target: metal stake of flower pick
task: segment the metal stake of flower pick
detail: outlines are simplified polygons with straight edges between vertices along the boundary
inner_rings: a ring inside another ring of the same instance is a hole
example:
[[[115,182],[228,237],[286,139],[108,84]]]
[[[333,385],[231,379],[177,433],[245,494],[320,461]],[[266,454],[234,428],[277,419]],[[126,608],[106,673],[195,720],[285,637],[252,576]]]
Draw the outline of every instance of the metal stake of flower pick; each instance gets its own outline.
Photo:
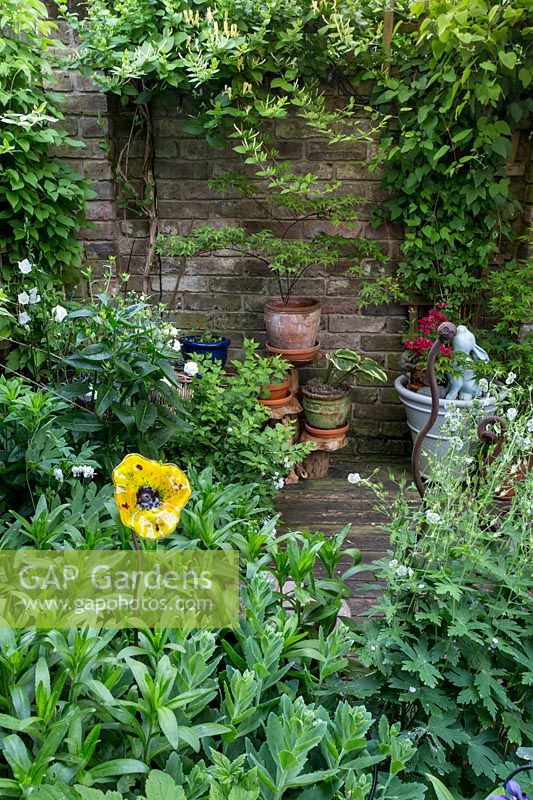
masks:
[[[427,364],[427,372],[431,395],[431,411],[428,419],[418,434],[414,443],[412,454],[412,470],[416,486],[422,498],[424,497],[425,489],[420,470],[420,459],[423,442],[429,432],[437,420],[439,408],[439,393],[435,370],[435,361],[442,344],[451,344],[456,334],[456,326],[452,323],[447,321],[440,324],[437,331],[438,335],[429,352]]]

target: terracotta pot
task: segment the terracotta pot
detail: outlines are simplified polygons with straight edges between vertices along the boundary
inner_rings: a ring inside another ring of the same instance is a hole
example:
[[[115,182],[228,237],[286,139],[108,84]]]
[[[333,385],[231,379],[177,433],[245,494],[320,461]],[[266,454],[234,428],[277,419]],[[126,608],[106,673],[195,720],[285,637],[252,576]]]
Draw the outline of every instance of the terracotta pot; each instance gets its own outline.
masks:
[[[342,387],[330,394],[326,394],[316,391],[314,387],[306,386],[302,388],[303,399],[302,403],[308,423],[315,429],[328,430],[337,429],[344,425],[349,414],[351,405],[351,390],[347,387]]]
[[[314,347],[317,339],[320,323],[321,311],[319,303],[315,300],[306,298],[292,298],[286,304],[279,300],[268,300],[265,306],[265,321],[268,341],[272,347],[292,351],[303,350]]]
[[[287,377],[287,379],[281,383],[275,384],[268,384],[268,396],[264,398],[258,398],[261,400],[265,399],[268,400],[274,400],[282,398],[286,398],[290,393],[289,389],[290,381],[290,377]]]
[[[295,366],[299,366],[311,363],[314,361],[320,350],[320,344],[317,342],[313,347],[300,350],[291,350],[273,347],[268,341],[266,344],[266,348],[269,353],[281,355],[287,361]]]
[[[268,407],[273,408],[278,407],[284,405],[288,403],[292,400],[292,395],[290,392],[285,396],[280,398],[272,399],[273,398],[266,399],[258,398],[258,402]]]
[[[306,421],[305,428],[308,433],[316,438],[323,439],[328,439],[339,438],[345,435],[348,431],[350,426],[349,423],[339,428],[331,429],[321,429],[312,427]]]

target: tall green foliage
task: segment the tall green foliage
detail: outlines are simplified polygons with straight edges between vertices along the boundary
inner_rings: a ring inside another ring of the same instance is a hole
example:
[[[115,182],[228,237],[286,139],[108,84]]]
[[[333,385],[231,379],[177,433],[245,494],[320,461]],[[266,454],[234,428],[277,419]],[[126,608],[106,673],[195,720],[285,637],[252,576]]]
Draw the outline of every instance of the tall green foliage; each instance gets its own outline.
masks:
[[[533,106],[528,90],[533,76],[533,63],[527,47],[531,32],[530,4],[520,1],[493,3],[482,0],[462,0],[456,3],[435,0],[412,3],[410,7],[420,26],[414,31],[394,35],[391,73],[378,76],[373,103],[398,116],[381,140],[378,162],[384,169],[383,185],[392,192],[379,213],[380,218],[402,223],[405,228],[405,242],[393,292],[401,296],[414,290],[426,296],[446,300],[458,309],[474,303],[486,286],[490,260],[505,242],[514,238],[513,221],[520,207],[505,167],[513,152],[512,134],[527,117]]]
[[[88,183],[52,152],[52,148],[82,145],[70,138],[61,125],[60,96],[45,90],[45,82],[53,77],[48,48],[58,44],[53,38],[57,27],[48,20],[45,5],[37,0],[27,0],[22,4],[16,0],[2,0],[0,8],[0,248],[7,248],[3,279],[9,281],[18,261],[28,257],[47,274],[49,279],[59,285],[74,278],[81,261],[81,245],[75,238],[85,220],[84,213],[89,192]]]

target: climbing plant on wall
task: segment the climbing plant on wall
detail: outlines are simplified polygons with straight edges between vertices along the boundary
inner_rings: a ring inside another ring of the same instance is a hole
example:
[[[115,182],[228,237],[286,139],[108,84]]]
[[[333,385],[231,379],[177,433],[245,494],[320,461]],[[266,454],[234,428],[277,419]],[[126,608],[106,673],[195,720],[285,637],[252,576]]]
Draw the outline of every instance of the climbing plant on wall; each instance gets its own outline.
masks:
[[[228,136],[237,138],[235,144],[253,164],[276,157],[272,150],[263,148],[269,121],[286,117],[293,108],[316,126],[326,126],[334,136],[336,117],[326,109],[317,86],[335,76],[338,63],[354,56],[347,52],[347,36],[357,36],[359,60],[370,67],[379,48],[379,26],[368,24],[370,10],[380,6],[373,0],[364,3],[348,0],[341,5],[334,0],[274,0],[244,3],[233,0],[124,0],[119,4],[106,0],[89,0],[83,18],[68,13],[66,2],[59,6],[82,40],[75,66],[92,74],[105,91],[118,96],[123,106],[132,109],[131,128],[126,146],[116,156],[116,173],[122,192],[122,204],[150,221],[150,248],[145,268],[144,289],[149,289],[149,277],[156,267],[157,209],[157,189],[153,167],[155,148],[151,117],[154,100],[168,101],[182,108],[188,133],[204,135],[211,146],[222,147]],[[135,191],[128,168],[132,142],[142,137],[141,193]],[[370,136],[354,113],[360,105],[351,100],[344,111],[344,120],[349,119],[361,136]]]
[[[386,294],[405,299],[407,288],[433,300],[440,299],[459,312],[475,309],[482,290],[490,288],[489,267],[492,257],[516,237],[520,205],[513,193],[509,162],[514,160],[520,127],[525,122],[533,106],[530,92],[533,70],[531,55],[531,7],[526,0],[506,0],[494,4],[480,0],[462,0],[452,3],[441,0],[412,3],[410,10],[419,24],[413,31],[397,30],[392,40],[391,70],[376,72],[373,102],[381,109],[394,109],[394,123],[381,139],[377,163],[384,171],[383,184],[391,193],[377,217],[402,224],[406,233],[396,279],[380,283]]]
[[[48,20],[45,6],[38,0],[2,0],[0,11],[0,247],[5,249],[2,281],[9,284],[13,277],[21,278],[16,266],[22,259],[29,258],[47,274],[48,279],[60,286],[75,279],[81,260],[81,245],[75,237],[85,221],[86,201],[89,195],[89,184],[60,158],[53,155],[53,148],[76,147],[82,144],[71,139],[61,125],[60,96],[45,90],[44,83],[52,78],[52,66],[47,52],[54,43],[55,25]]]
[[[515,222],[520,208],[506,167],[516,149],[518,126],[523,125],[532,106],[528,93],[532,75],[528,0],[435,0],[397,3],[392,16],[392,2],[340,0],[274,0],[243,3],[233,0],[124,0],[119,5],[108,0],[89,0],[84,19],[66,13],[82,40],[77,65],[86,70],[101,70],[97,78],[104,90],[118,95],[122,103],[134,107],[130,142],[138,131],[145,137],[142,188],[136,211],[149,217],[151,246],[145,274],[145,288],[156,258],[157,197],[153,171],[154,146],[150,114],[152,99],[166,95],[182,109],[188,131],[204,135],[212,146],[220,146],[227,136],[238,138],[234,148],[265,177],[279,179],[279,172],[269,173],[265,167],[275,154],[268,140],[268,121],[296,113],[333,142],[380,134],[376,166],[383,170],[383,184],[390,192],[374,222],[393,221],[404,227],[405,237],[400,265],[393,275],[375,275],[362,283],[361,301],[405,300],[414,292],[435,300],[446,300],[460,314],[475,303],[487,285],[489,269],[496,253],[515,239]],[[329,82],[342,89],[335,108],[325,102],[319,89]],[[132,184],[125,168],[129,146],[118,157],[117,170],[127,196]],[[361,85],[370,80],[374,88],[370,101],[364,101]],[[361,110],[376,123],[369,133],[361,122]]]

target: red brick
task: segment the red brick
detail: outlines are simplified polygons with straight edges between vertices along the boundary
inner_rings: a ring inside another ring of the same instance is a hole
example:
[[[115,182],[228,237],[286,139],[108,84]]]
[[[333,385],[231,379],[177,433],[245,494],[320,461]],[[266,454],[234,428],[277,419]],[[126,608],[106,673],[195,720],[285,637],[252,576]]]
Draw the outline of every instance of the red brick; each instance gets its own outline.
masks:
[[[195,294],[187,292],[182,295],[182,308],[185,310],[216,311],[220,310],[227,311],[239,311],[241,308],[241,296],[233,294],[223,294],[199,293]]]
[[[386,319],[378,317],[368,317],[353,315],[331,315],[329,321],[329,330],[333,332],[384,332],[386,325]]]
[[[389,334],[377,334],[373,335],[366,335],[361,338],[361,345],[364,350],[379,351],[396,351],[402,348],[401,336]]]
[[[111,203],[103,201],[92,201],[88,203],[87,215],[87,219],[94,220],[108,220],[115,219],[115,211]]]

